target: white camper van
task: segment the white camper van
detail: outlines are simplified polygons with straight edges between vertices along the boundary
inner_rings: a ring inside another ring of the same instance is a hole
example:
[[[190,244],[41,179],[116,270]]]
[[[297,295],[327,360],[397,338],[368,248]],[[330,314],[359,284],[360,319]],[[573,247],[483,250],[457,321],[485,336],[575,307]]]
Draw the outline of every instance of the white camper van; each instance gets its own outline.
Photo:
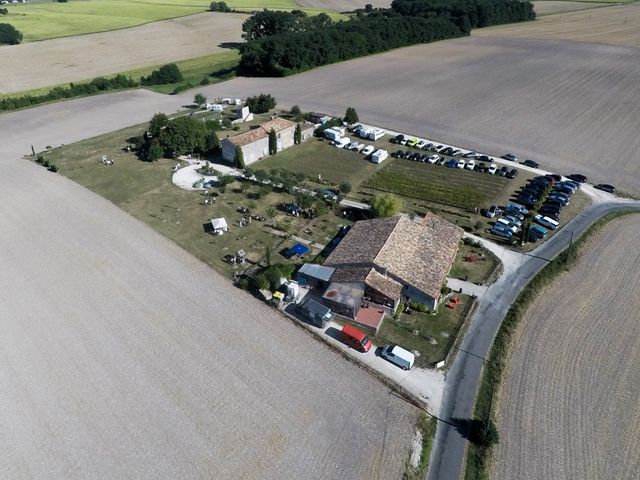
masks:
[[[405,370],[411,369],[414,363],[415,359],[414,354],[396,345],[390,344],[384,346],[381,351],[380,355],[391,363]]]

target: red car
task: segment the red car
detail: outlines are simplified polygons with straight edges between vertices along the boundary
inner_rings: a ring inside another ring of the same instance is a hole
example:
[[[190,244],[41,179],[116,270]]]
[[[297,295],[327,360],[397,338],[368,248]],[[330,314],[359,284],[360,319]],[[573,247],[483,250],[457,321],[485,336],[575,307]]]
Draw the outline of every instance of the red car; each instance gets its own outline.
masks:
[[[371,347],[371,342],[367,335],[363,332],[356,328],[348,324],[344,325],[340,333],[341,338],[346,344],[359,351],[363,352],[367,352]]]

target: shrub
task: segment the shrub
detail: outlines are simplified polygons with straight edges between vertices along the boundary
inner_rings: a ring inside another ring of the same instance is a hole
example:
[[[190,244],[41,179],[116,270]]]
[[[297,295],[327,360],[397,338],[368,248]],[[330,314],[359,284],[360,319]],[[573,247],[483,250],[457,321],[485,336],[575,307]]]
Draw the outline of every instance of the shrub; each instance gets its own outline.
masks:
[[[393,216],[400,212],[403,203],[401,199],[393,195],[387,194],[379,194],[374,196],[373,196],[370,202],[371,210],[374,217],[379,218],[384,218]]]
[[[163,66],[152,72],[149,76],[140,78],[143,85],[158,85],[176,83],[182,81],[184,78],[180,70],[176,64],[172,63]]]
[[[0,8],[0,15],[6,15],[8,14],[8,10],[5,8]]]
[[[215,12],[230,12],[232,11],[230,7],[228,6],[226,2],[221,1],[219,2],[211,2],[209,10]]]
[[[50,164],[48,168],[49,171],[54,173],[58,171],[58,167],[54,164]]]
[[[263,93],[256,96],[246,98],[246,104],[249,108],[252,113],[265,113],[272,109],[276,107],[277,103],[275,99],[272,95]]]

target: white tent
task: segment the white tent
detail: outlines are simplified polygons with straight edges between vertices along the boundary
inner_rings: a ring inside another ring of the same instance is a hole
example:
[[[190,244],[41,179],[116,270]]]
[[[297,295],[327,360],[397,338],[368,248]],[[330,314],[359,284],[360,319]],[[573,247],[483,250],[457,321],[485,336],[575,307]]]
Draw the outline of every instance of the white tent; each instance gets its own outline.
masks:
[[[228,231],[228,226],[226,221],[224,217],[220,217],[222,218],[216,218],[211,220],[211,223],[214,235],[222,235],[223,233]]]

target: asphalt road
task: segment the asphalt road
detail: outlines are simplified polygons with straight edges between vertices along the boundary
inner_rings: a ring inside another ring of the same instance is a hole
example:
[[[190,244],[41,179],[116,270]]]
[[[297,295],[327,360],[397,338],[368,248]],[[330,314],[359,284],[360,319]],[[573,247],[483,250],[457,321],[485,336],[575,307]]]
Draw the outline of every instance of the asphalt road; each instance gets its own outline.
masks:
[[[388,388],[264,304],[232,286],[228,280],[102,198],[63,177],[20,158],[34,145],[37,149],[78,140],[146,120],[156,111],[172,111],[179,106],[180,98],[131,92],[62,103],[0,116],[0,426],[0,478],[21,479],[175,478],[312,479],[396,479],[402,476],[412,440],[417,410],[389,392]]]
[[[628,208],[640,209],[640,202],[608,203],[594,204],[579,214],[549,240],[523,258],[522,263],[516,271],[504,274],[495,284],[491,285],[482,299],[461,344],[454,362],[447,375],[446,389],[433,448],[428,478],[429,480],[456,479],[460,478],[466,444],[466,440],[452,423],[452,419],[465,419],[472,418],[476,392],[483,364],[495,335],[510,306],[522,289],[548,262],[564,250],[569,244],[573,234],[574,240],[599,218],[612,211]]]

